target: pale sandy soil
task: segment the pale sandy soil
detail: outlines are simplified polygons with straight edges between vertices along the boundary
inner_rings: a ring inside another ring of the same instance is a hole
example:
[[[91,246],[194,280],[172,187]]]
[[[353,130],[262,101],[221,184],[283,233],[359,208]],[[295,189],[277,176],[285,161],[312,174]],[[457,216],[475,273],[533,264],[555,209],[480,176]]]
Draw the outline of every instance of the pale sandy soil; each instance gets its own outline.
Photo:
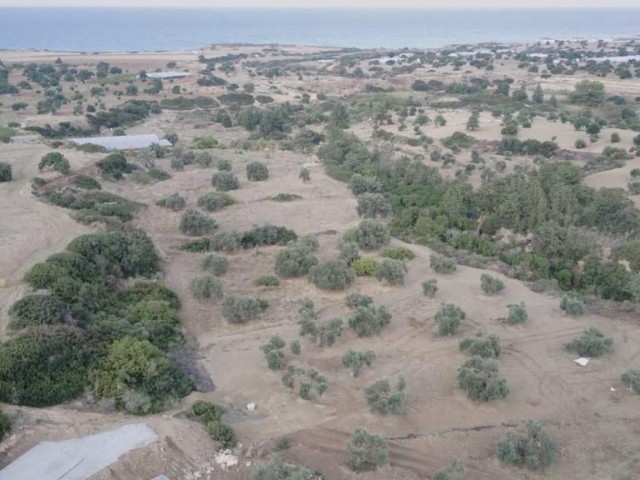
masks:
[[[281,287],[270,289],[252,286],[258,276],[273,274],[274,258],[280,247],[260,248],[229,255],[230,269],[222,279],[226,293],[252,294],[268,300],[271,306],[260,319],[243,327],[227,325],[214,302],[196,302],[189,293],[189,283],[199,273],[203,254],[180,252],[174,247],[187,239],[178,230],[180,215],[155,206],[157,199],[178,191],[192,208],[201,194],[212,190],[211,177],[216,170],[187,167],[184,172],[171,171],[172,179],[149,185],[103,182],[104,189],[149,204],[133,222],[151,236],[163,260],[163,279],[183,300],[182,318],[187,338],[217,388],[211,393],[195,393],[164,414],[144,418],[160,437],[159,443],[126,454],[121,461],[93,477],[97,480],[151,478],[162,473],[173,479],[246,479],[251,465],[271,451],[277,437],[288,436],[293,446],[284,455],[323,471],[327,479],[425,479],[458,456],[466,466],[469,480],[555,479],[634,480],[640,470],[640,400],[626,391],[619,381],[620,373],[640,362],[640,332],[637,318],[614,311],[574,318],[561,315],[558,298],[533,292],[522,283],[497,274],[506,284],[504,293],[490,298],[480,291],[480,270],[461,266],[453,275],[437,275],[430,269],[428,248],[408,244],[416,254],[402,287],[384,287],[374,279],[359,278],[345,293],[323,293],[303,279],[281,280]],[[317,234],[320,244],[319,259],[333,258],[343,232],[359,222],[355,201],[345,185],[327,177],[316,157],[289,152],[239,152],[223,149],[210,151],[217,158],[231,159],[242,188],[231,193],[237,204],[212,214],[221,229],[247,229],[264,221],[291,228],[300,235]],[[73,221],[65,210],[43,204],[30,194],[29,180],[37,174],[37,161],[51,149],[40,143],[34,145],[0,144],[0,155],[14,167],[15,181],[0,185],[0,278],[7,286],[0,290],[0,326],[7,326],[9,305],[27,291],[19,280],[31,265],[64,248],[73,237],[92,230]],[[372,296],[377,304],[387,306],[393,315],[392,325],[379,336],[361,340],[347,328],[335,346],[322,349],[302,338],[302,355],[291,362],[312,366],[328,378],[329,389],[320,400],[304,401],[281,385],[281,372],[269,371],[259,346],[275,333],[289,341],[297,338],[297,300],[309,296],[322,311],[321,318],[348,317],[344,296],[355,291]],[[3,407],[16,418],[14,434],[1,445],[0,464],[5,464],[41,440],[60,440],[95,433],[138,420],[123,415],[89,412],[80,400],[65,406],[46,409]],[[479,331],[500,335],[504,351],[499,366],[512,391],[505,400],[482,405],[469,401],[456,384],[456,370],[468,358],[458,350],[459,339]],[[543,421],[560,446],[559,462],[544,474],[508,468],[496,461],[495,446],[509,426],[528,418]],[[201,426],[183,418],[184,410],[196,399],[212,400],[228,407],[227,420],[240,437],[240,466],[224,473],[215,462],[215,446]],[[247,71],[240,68],[227,79],[237,83],[256,82],[256,93],[271,95],[279,101],[292,101],[304,91],[338,96],[363,91],[363,81],[327,75],[252,80]],[[226,47],[201,52],[97,55],[64,54],[65,61],[83,66],[105,60],[134,72],[163,68],[171,59],[194,73],[202,68],[196,57],[260,51],[259,47]],[[241,128],[225,129],[191,112],[164,112],[127,132],[161,134],[176,130],[185,146],[196,136],[213,135],[225,144],[248,135]],[[391,443],[391,465],[375,473],[355,475],[346,468],[346,440],[358,425],[384,435]],[[407,412],[398,418],[368,414],[362,389],[381,378],[397,379],[400,374],[407,378]],[[562,345],[592,325],[614,336],[615,351],[581,369]],[[575,140],[586,136],[569,125],[536,118],[531,129],[521,129],[519,138],[556,139],[562,149],[574,150]],[[456,303],[468,314],[460,336],[448,339],[436,337],[434,317],[440,303]],[[438,141],[464,128],[470,112],[426,109],[431,118],[441,112],[448,121],[445,127],[424,126],[423,132]],[[39,124],[81,120],[71,114],[71,104],[55,115],[37,116],[31,100],[26,112],[3,112],[2,122],[15,121]],[[340,367],[341,355],[349,349],[373,349],[377,362],[355,379]],[[448,68],[429,74],[427,70],[370,83],[408,88],[416,78],[453,80],[483,74],[458,72]],[[588,176],[587,185],[626,187],[631,169],[640,167],[637,158],[621,168]],[[500,121],[483,112],[479,130],[470,134],[479,140],[500,139]],[[503,321],[509,304],[525,302],[530,316],[525,326],[509,327]],[[267,182],[247,182],[244,165],[253,159],[267,162],[271,176]],[[0,52],[3,61],[53,61],[60,55],[47,52]],[[580,77],[554,77],[541,83],[546,92],[557,92],[559,99]],[[75,170],[91,164],[103,156],[62,149]],[[196,76],[178,82],[192,95],[220,96],[226,89],[197,87]],[[608,91],[632,94],[640,89],[639,83],[605,79]],[[518,69],[510,59],[491,78],[513,75],[531,81],[537,77]],[[420,282],[437,277],[439,290],[434,301],[422,296]],[[356,135],[369,142],[374,123],[369,119],[351,126]],[[268,200],[277,193],[294,193],[303,198],[286,204]],[[453,167],[442,172],[449,177],[469,161],[470,152],[462,152]],[[586,151],[600,153],[613,131],[603,131],[600,140]],[[414,137],[412,124],[402,133],[395,124],[380,127],[395,134]],[[423,149],[402,145],[400,153],[424,153],[428,165],[435,165]],[[311,183],[303,184],[297,177],[302,165],[311,169]],[[620,130],[623,148],[631,146],[632,133]],[[289,53],[319,51],[315,49],[280,47]],[[249,414],[243,406],[257,401],[258,410]],[[157,162],[169,172],[169,158]],[[518,159],[508,166],[528,163],[532,159]],[[480,174],[476,170],[470,180],[477,186]],[[498,157],[486,154],[489,167]],[[109,94],[107,104],[121,103]]]

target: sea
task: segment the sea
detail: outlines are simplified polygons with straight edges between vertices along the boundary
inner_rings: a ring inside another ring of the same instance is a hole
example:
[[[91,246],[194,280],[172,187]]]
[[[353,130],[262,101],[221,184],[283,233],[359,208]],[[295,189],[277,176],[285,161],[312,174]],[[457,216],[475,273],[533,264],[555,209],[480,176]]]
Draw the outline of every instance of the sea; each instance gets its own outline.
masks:
[[[430,48],[456,44],[469,44],[485,42],[535,42],[541,39],[600,38],[640,37],[640,10],[574,10],[350,10],[322,9],[174,9],[132,8],[18,8],[0,8],[0,49],[45,49],[55,51],[113,52],[197,50],[209,44],[235,43],[256,44],[287,44],[366,48]]]

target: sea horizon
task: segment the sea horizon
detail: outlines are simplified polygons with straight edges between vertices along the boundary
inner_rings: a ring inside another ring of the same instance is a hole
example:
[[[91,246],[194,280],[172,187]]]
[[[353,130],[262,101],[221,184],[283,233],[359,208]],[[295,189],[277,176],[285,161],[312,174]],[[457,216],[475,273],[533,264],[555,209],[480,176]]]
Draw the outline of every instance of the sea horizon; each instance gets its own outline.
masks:
[[[211,44],[266,44],[323,46],[346,48],[437,48],[449,45],[488,43],[533,43],[543,39],[600,38],[640,38],[640,28],[636,19],[640,9],[617,8],[605,9],[535,9],[442,9],[374,8],[362,9],[340,8],[196,8],[98,7],[85,6],[81,7],[0,7],[0,50],[41,50],[67,52],[152,52],[197,50]]]

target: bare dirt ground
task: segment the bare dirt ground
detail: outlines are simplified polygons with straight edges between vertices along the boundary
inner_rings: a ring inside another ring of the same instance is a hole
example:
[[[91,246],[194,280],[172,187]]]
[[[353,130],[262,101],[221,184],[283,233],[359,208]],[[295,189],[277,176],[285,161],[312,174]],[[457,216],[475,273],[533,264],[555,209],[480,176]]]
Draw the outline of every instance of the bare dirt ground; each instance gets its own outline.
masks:
[[[217,388],[211,393],[194,393],[169,412],[144,418],[161,439],[155,444],[126,454],[120,461],[92,477],[96,480],[151,478],[162,473],[173,479],[246,479],[252,466],[274,449],[275,440],[286,435],[292,444],[283,456],[321,470],[327,479],[427,479],[457,456],[464,463],[469,480],[582,479],[634,480],[640,477],[640,399],[627,391],[619,380],[620,372],[640,362],[640,332],[638,320],[615,313],[572,318],[561,314],[558,297],[532,292],[524,283],[497,274],[507,285],[503,293],[489,298],[480,289],[481,270],[461,266],[452,275],[436,275],[429,266],[429,248],[406,244],[415,254],[402,287],[386,287],[374,279],[359,278],[346,292],[323,293],[303,279],[283,280],[277,289],[252,286],[258,276],[272,274],[277,247],[260,248],[229,255],[230,269],[222,278],[225,292],[257,295],[271,304],[260,320],[241,327],[226,324],[215,302],[199,302],[190,297],[189,286],[205,254],[181,252],[174,247],[187,239],[178,230],[180,215],[153,205],[159,199],[176,191],[187,199],[187,207],[195,207],[198,196],[211,190],[212,169],[187,167],[184,172],[171,171],[172,179],[148,185],[103,182],[104,189],[149,205],[134,221],[151,236],[163,260],[163,279],[183,300],[181,315],[189,342],[197,348],[197,357]],[[214,156],[231,160],[242,187],[230,193],[237,203],[213,215],[222,230],[247,228],[266,221],[319,237],[321,260],[335,256],[341,234],[359,222],[355,201],[345,185],[328,177],[315,156],[279,151],[241,152],[214,149]],[[15,181],[0,185],[0,282],[0,323],[4,332],[9,306],[27,290],[19,281],[31,265],[64,248],[71,239],[90,230],[72,220],[67,211],[41,203],[30,192],[30,179],[37,174],[37,160],[50,149],[41,145],[0,144],[0,156],[13,165]],[[289,341],[297,338],[298,300],[308,296],[322,311],[321,318],[348,317],[343,297],[352,291],[370,295],[393,314],[392,324],[379,336],[362,340],[347,328],[334,347],[321,348],[302,338],[302,354],[292,362],[314,367],[328,378],[329,389],[320,400],[304,401],[281,384],[281,372],[269,371],[259,346],[276,333]],[[458,350],[458,338],[442,339],[435,334],[434,315],[441,303],[456,303],[467,313],[461,337],[479,332],[499,334],[503,347],[501,370],[512,392],[505,400],[482,405],[468,400],[456,383],[456,371],[467,357]],[[62,440],[95,433],[140,420],[120,414],[87,411],[83,401],[46,409],[4,407],[15,419],[15,432],[1,445],[0,462],[3,466],[42,440]],[[543,422],[560,447],[559,461],[543,474],[503,466],[495,457],[495,445],[507,429],[531,418]],[[236,451],[240,464],[224,471],[215,459],[215,445],[203,427],[183,417],[185,409],[196,399],[211,400],[228,408],[227,419],[243,443]],[[380,433],[390,441],[391,465],[372,473],[357,475],[347,469],[346,441],[357,426]],[[217,125],[201,128],[189,113],[166,111],[128,133],[164,133],[177,130],[185,144],[198,135],[213,135],[225,144],[243,134],[240,129],[226,130]],[[195,73],[199,52],[101,55],[64,54],[66,62],[84,64],[105,60],[132,70],[162,68],[170,59]],[[277,101],[294,99],[303,84],[308,91],[338,95],[361,90],[361,86],[342,77],[321,76],[303,83],[293,77],[256,80],[256,92],[278,90]],[[407,379],[407,412],[400,417],[369,414],[362,389],[380,378],[397,379],[401,374]],[[614,337],[614,352],[579,368],[562,346],[588,327],[599,327]],[[573,149],[575,140],[585,135],[571,126],[536,118],[525,137],[546,140],[556,137],[561,148]],[[376,351],[375,365],[354,379],[340,366],[340,358],[349,349]],[[587,185],[626,187],[631,169],[640,167],[637,159],[620,168],[588,176]],[[469,111],[433,111],[427,115],[444,114],[448,125],[424,130],[437,140],[464,128]],[[247,182],[244,165],[250,160],[264,160],[271,172],[266,182]],[[530,320],[517,328],[504,323],[508,304],[525,302]],[[53,61],[60,55],[47,52],[1,52],[0,58],[11,61]],[[65,110],[46,120],[31,112],[9,113],[2,120],[41,123],[75,118]],[[500,121],[485,113],[475,138],[493,141],[500,136]],[[62,148],[76,170],[102,157]],[[542,86],[561,95],[579,79],[555,76]],[[605,79],[607,91],[634,94],[637,84]],[[438,278],[438,294],[433,301],[423,296],[420,283],[427,278]],[[218,47],[206,56],[255,51],[257,47]],[[362,139],[371,137],[372,123],[368,119],[352,127]],[[509,61],[495,76],[528,75]],[[179,82],[195,94],[211,94],[212,90],[200,89],[192,78]],[[303,198],[283,204],[269,199],[279,193],[296,194]],[[395,80],[399,86],[427,76],[420,71]],[[312,181],[305,185],[297,178],[302,165],[310,168]],[[464,73],[448,71],[434,73],[434,78],[459,79]],[[250,78],[240,70],[228,79],[241,84]],[[630,147],[632,134],[621,131],[621,146]],[[292,54],[318,50],[282,47]],[[381,127],[401,136],[397,124]],[[256,401],[257,411],[248,413],[244,406]],[[605,140],[586,150],[600,152]],[[168,158],[157,163],[169,172]],[[603,131],[602,140],[613,131]]]

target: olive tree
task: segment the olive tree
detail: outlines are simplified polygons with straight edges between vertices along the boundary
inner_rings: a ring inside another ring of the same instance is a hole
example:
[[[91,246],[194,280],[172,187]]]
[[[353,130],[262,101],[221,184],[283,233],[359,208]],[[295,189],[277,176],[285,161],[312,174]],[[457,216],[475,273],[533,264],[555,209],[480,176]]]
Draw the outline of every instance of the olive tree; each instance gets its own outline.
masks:
[[[269,172],[267,166],[262,162],[254,161],[247,164],[246,169],[247,179],[251,181],[263,181],[269,179]]]
[[[534,470],[542,470],[553,463],[557,455],[557,448],[554,442],[541,424],[533,421],[526,421],[522,431],[517,433],[511,429],[499,442],[497,448],[497,456],[500,461],[509,465],[522,466],[526,466]]]
[[[609,352],[613,344],[613,338],[605,336],[600,330],[592,327],[584,331],[582,335],[567,344],[566,345],[567,350],[572,351],[583,357],[597,357]]]
[[[349,350],[342,356],[342,365],[344,368],[351,369],[353,377],[357,377],[361,369],[365,366],[371,366],[376,357],[375,353],[371,350],[365,351],[359,351]]]
[[[482,273],[481,278],[481,287],[482,291],[488,295],[494,295],[502,291],[505,287],[503,282],[499,279],[490,275]]]
[[[377,222],[375,220],[367,219],[361,222],[355,233],[356,241],[359,247],[363,250],[374,250],[388,244],[390,240],[390,232],[389,228],[386,224]]]
[[[389,450],[387,441],[382,437],[376,434],[372,434],[361,428],[357,428],[347,443],[347,448],[350,456],[349,465],[352,470],[357,471],[370,471],[374,470],[378,467],[389,463]]]
[[[191,291],[194,297],[201,300],[213,298],[219,299],[223,297],[223,287],[221,282],[218,278],[208,275],[197,277],[191,282]]]
[[[312,268],[318,264],[318,261],[314,254],[315,250],[301,240],[290,244],[277,253],[275,261],[275,271],[278,276],[283,277],[295,277],[307,275]]]
[[[377,279],[389,285],[400,285],[404,283],[404,278],[406,271],[405,263],[403,261],[386,258],[380,262],[377,268],[376,275]]]
[[[382,194],[378,193],[364,193],[357,196],[358,205],[357,206],[357,212],[360,217],[369,218],[376,218],[378,217],[385,218],[391,215],[392,211],[390,205]]]
[[[497,399],[503,399],[508,395],[509,390],[505,380],[499,376],[498,363],[493,360],[486,360],[477,356],[468,360],[459,368],[457,378],[459,387],[466,392],[469,399],[476,401],[481,401],[485,402]]]
[[[68,161],[61,153],[57,152],[50,152],[42,157],[38,165],[38,170],[42,171],[47,168],[50,167],[59,172],[63,174],[66,174],[70,172],[70,165]]]
[[[436,314],[435,319],[438,325],[438,332],[440,336],[448,336],[457,334],[462,320],[464,320],[466,316],[465,312],[457,306],[452,304],[443,304]]]
[[[0,183],[4,182],[8,182],[12,180],[12,169],[11,165],[5,162],[0,162]]]
[[[201,267],[202,269],[211,273],[216,276],[221,276],[225,274],[228,268],[229,263],[226,257],[216,254],[210,254],[205,256],[201,263]]]
[[[355,279],[355,272],[343,260],[337,259],[333,259],[318,264],[310,268],[309,273],[309,280],[317,287],[323,290],[342,290],[349,286]]]
[[[348,320],[349,326],[356,332],[359,337],[368,337],[380,333],[384,328],[390,324],[392,316],[384,306],[377,308],[372,305],[367,306],[361,306],[356,309]]]
[[[197,236],[206,234],[211,232],[218,226],[215,220],[193,209],[189,209],[182,215],[179,227],[182,233],[192,236]]]
[[[227,171],[220,171],[213,175],[212,180],[212,185],[219,191],[223,192],[233,190],[237,190],[240,186],[237,178],[231,172]]]
[[[366,396],[369,409],[372,413],[399,415],[404,413],[404,404],[406,396],[406,382],[402,376],[398,381],[396,388],[392,389],[388,380],[378,380],[364,390]]]
[[[258,317],[269,305],[264,301],[255,297],[232,294],[224,297],[221,306],[222,315],[231,323],[239,324],[242,323],[246,323]]]

